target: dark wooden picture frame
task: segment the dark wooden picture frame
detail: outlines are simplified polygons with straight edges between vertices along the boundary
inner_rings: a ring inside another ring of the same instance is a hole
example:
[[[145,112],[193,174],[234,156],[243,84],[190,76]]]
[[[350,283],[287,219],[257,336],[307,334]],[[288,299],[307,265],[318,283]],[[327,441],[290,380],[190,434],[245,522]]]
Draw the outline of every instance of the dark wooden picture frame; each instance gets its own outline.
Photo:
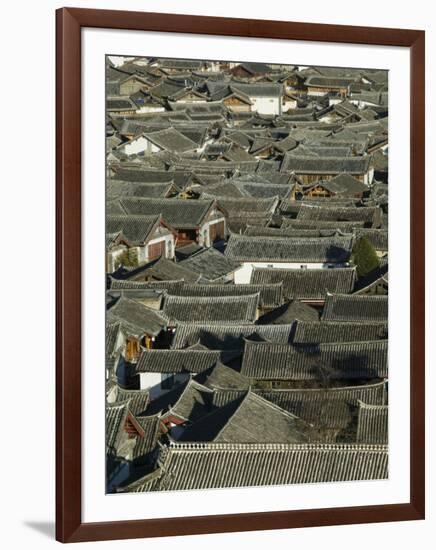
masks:
[[[424,307],[425,242],[424,237],[424,117],[425,31],[299,23],[276,21],[223,18],[69,8],[61,8],[56,13],[56,118],[57,176],[56,230],[57,234],[56,319],[57,364],[56,449],[56,539],[62,542],[71,542],[274,529],[424,519],[425,502]],[[185,517],[97,523],[82,523],[81,426],[81,29],[87,27],[266,38],[404,47],[410,49],[411,77],[410,85],[411,101],[411,199],[411,328],[411,383],[410,502],[382,505],[189,517]]]

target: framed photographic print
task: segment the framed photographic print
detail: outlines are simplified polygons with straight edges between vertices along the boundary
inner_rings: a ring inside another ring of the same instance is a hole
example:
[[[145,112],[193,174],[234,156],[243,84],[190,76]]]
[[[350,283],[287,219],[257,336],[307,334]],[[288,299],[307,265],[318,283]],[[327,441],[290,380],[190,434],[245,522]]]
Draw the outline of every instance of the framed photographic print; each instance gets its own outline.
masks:
[[[68,542],[420,519],[424,518],[424,31],[65,8],[57,12],[57,540]]]

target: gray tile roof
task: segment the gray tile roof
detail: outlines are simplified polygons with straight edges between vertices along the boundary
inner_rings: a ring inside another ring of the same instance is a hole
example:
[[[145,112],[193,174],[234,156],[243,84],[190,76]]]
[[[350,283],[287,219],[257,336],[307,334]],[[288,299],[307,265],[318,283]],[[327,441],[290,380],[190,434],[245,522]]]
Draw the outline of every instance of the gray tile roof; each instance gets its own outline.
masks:
[[[136,111],[136,107],[134,103],[130,99],[129,97],[108,97],[106,100],[106,107],[107,111],[132,111],[132,112]]]
[[[357,80],[357,78],[347,77],[318,76],[309,76],[305,81],[305,86],[320,87],[324,87],[328,88],[333,87],[348,87],[349,85]]]
[[[388,296],[374,296],[333,294],[334,295],[327,295],[322,316],[322,321],[340,321],[375,322],[386,323],[388,319]]]
[[[182,187],[187,184],[191,177],[191,173],[182,171],[173,171],[146,169],[139,167],[141,166],[132,167],[119,166],[115,168],[116,176],[117,180],[142,183],[169,183],[174,181],[175,184]]]
[[[177,81],[172,79],[167,78],[150,88],[149,92],[152,97],[166,99],[179,93],[185,91],[186,87],[183,83]]]
[[[144,244],[150,239],[160,222],[160,216],[158,215],[145,216],[127,215],[108,215],[106,218],[106,233],[112,233],[121,232],[130,244]]]
[[[245,338],[254,337],[274,342],[289,342],[292,328],[292,325],[256,325],[248,324],[242,325],[226,324],[222,323],[217,325],[207,324],[201,325],[189,323],[181,323],[177,325],[175,336],[172,345],[173,349],[181,349],[194,344],[199,341],[210,349],[227,349],[232,350],[239,349],[243,349],[245,342]]]
[[[285,154],[281,167],[281,171],[292,172],[296,174],[305,174],[336,175],[345,172],[351,174],[362,175],[368,173],[370,166],[370,156],[358,157],[339,157],[297,156],[291,152]]]
[[[292,128],[289,134],[293,139],[300,143],[312,143],[319,144],[321,139],[331,135],[332,129],[331,127],[322,127],[319,125],[314,128],[312,124],[311,127],[299,126]],[[298,149],[296,149],[289,153],[288,156],[292,154],[296,154]],[[309,155],[313,157],[313,154]]]
[[[363,221],[358,222],[354,221],[350,222],[338,221],[316,220],[303,220],[289,219],[283,218],[282,228],[307,229],[316,229],[320,230],[331,229],[339,230],[346,233],[352,232],[356,227],[363,227],[366,223]]]
[[[282,199],[288,198],[292,190],[292,186],[288,185],[279,184],[253,183],[245,182],[247,183],[237,183],[237,179],[235,182],[242,193],[248,196],[259,199],[263,199],[275,197]]]
[[[213,391],[191,379],[186,382],[178,385],[172,390],[152,401],[148,409],[148,414],[155,414],[161,411],[163,419],[177,418],[179,422],[193,422],[215,409],[216,407],[213,401]]]
[[[359,409],[357,433],[357,443],[382,444],[388,444],[388,405],[383,405],[369,404],[365,402],[359,401]]]
[[[241,373],[250,378],[258,380],[321,380],[325,377],[329,380],[342,380],[387,378],[387,339],[367,342],[325,343],[309,345],[274,344],[267,342],[260,342],[246,341],[242,364]]]
[[[199,373],[215,365],[221,356],[220,350],[211,350],[204,348],[193,347],[185,349],[155,349],[143,350],[135,367],[135,373],[153,372],[156,373],[180,373],[184,372]]]
[[[312,220],[362,222],[376,227],[380,225],[382,214],[380,207],[357,207],[335,206],[327,206],[314,205],[304,202],[298,211],[297,220],[312,221]]]
[[[160,68],[168,68],[182,70],[197,70],[203,67],[205,62],[200,60],[184,59],[174,59],[164,58],[156,60],[155,65]]]
[[[213,205],[213,201],[173,199],[160,199],[136,198],[126,197],[120,201],[127,214],[132,214],[149,216],[160,214],[165,221],[176,228],[194,228],[200,225]]]
[[[152,289],[123,289],[119,290],[108,290],[106,295],[108,301],[107,306],[110,307],[122,296],[129,299],[139,302],[154,310],[159,310],[162,299],[163,291]]]
[[[349,174],[344,173],[340,174],[329,180],[323,181],[322,184],[326,189],[332,193],[337,194],[343,196],[356,196],[356,194],[363,194],[368,192],[368,187],[363,183]],[[334,149],[332,148],[324,148],[327,149]]]
[[[129,401],[125,401],[123,402],[117,402],[113,404],[106,404],[106,446],[109,451],[114,454],[117,454],[123,438],[123,433],[124,427],[129,411]]]
[[[200,275],[188,267],[188,265],[181,262],[176,262],[172,260],[161,257],[151,266],[147,267],[145,271],[141,272],[146,276],[163,282],[171,282],[175,280],[182,280],[186,282],[193,283],[198,282]]]
[[[127,279],[116,279],[112,277],[110,279],[110,290],[143,290],[162,291],[166,290],[175,292],[185,284],[183,279],[176,280],[162,281],[152,281],[146,282]]]
[[[142,183],[138,182],[124,181],[109,179],[106,185],[106,195],[108,199],[115,199],[123,196],[155,198],[164,198],[173,191],[176,192],[178,188],[175,185],[173,181],[165,182],[148,182]]]
[[[273,72],[273,69],[267,64],[259,62],[244,62],[239,64],[240,66],[248,72],[253,75],[261,75],[268,74]]]
[[[314,154],[320,157],[346,157],[351,156],[352,150],[352,145],[332,146],[324,145],[313,143],[309,144],[301,145],[293,152],[298,156],[311,156]],[[366,185],[365,187],[366,191],[367,189]],[[359,188],[360,191],[363,188]],[[365,184],[360,184],[363,186]],[[341,189],[340,187],[337,189]]]
[[[284,238],[288,237],[292,238],[301,237],[317,237],[317,238],[322,236],[319,230],[296,230],[292,228],[263,227],[259,225],[248,225],[244,231],[244,235],[250,236],[263,237],[273,237]],[[337,232],[334,230],[329,230],[329,236],[334,236]]]
[[[296,320],[302,320],[315,322],[319,320],[319,315],[316,309],[295,299],[290,302],[287,302],[281,306],[270,311],[261,316],[256,323],[263,325],[274,324],[287,324],[292,323]]]
[[[161,467],[158,472],[145,477],[128,486],[124,490],[130,492],[185,490],[215,488],[313,483],[340,481],[383,479],[388,478],[388,451],[387,446],[314,444],[291,445],[283,444],[236,444],[210,443],[200,444],[176,443],[167,448],[163,448],[160,459]]]
[[[229,161],[238,162],[251,161],[253,160],[250,154],[249,154],[241,147],[234,142],[229,149],[222,154],[223,158]]]
[[[248,226],[244,234],[250,236],[282,237],[301,238],[319,238],[341,236],[341,232],[335,228],[319,229],[303,229],[287,227],[283,223],[280,228],[274,227]],[[284,219],[283,217],[278,223],[282,223]]]
[[[147,139],[160,148],[168,151],[181,153],[188,151],[193,151],[198,148],[198,144],[190,139],[174,128],[169,128],[155,132],[149,133],[144,133],[144,135]]]
[[[278,204],[278,196],[274,196],[271,198],[259,198],[245,197],[241,198],[233,197],[229,198],[221,197],[217,199],[218,204],[230,215],[235,215],[242,216],[245,212],[247,216],[256,216],[258,215],[265,216],[273,214]]]
[[[134,300],[121,296],[117,302],[107,311],[107,323],[120,322],[124,333],[128,336],[142,337],[145,334],[156,336],[167,326],[167,320],[163,314],[151,309],[140,303]]]
[[[156,448],[161,433],[160,429],[161,425],[160,416],[158,413],[157,415],[144,417],[137,417],[136,419],[143,431],[144,434],[136,437],[136,443],[133,452],[133,458],[137,464],[138,463],[148,457]]]
[[[146,410],[149,404],[150,398],[148,390],[132,389],[125,389],[120,386],[116,386],[115,393],[115,400],[114,404],[119,403],[124,403],[128,400],[128,408],[130,412],[134,415],[139,415],[143,414]]]
[[[183,296],[165,295],[162,308],[165,316],[169,319],[171,323],[187,322],[194,323],[247,323],[254,322],[257,318],[257,311],[259,307],[259,293],[256,294],[232,296],[201,297],[197,296]]]
[[[106,334],[105,338],[106,352],[106,358],[114,358],[116,351],[117,351],[116,346],[117,341],[119,336],[122,331],[120,322],[116,322],[112,323],[106,323]]]
[[[386,382],[380,382],[375,384],[367,384],[356,386],[349,386],[315,389],[255,389],[257,394],[315,426],[321,426],[330,430],[345,430],[353,421],[354,410],[358,407],[359,401],[364,400],[371,405],[385,405],[387,393]]]
[[[184,284],[168,291],[169,295],[187,296],[210,297],[240,296],[260,293],[259,302],[262,307],[271,308],[280,306],[283,302],[283,286],[280,282],[271,284],[246,284],[242,285],[230,284]]]
[[[248,390],[251,381],[239,372],[218,361],[215,365],[196,375],[195,380],[199,383],[211,389],[218,390]]]
[[[236,214],[228,217],[227,221],[228,227],[230,231],[236,234],[240,234],[244,233],[248,225],[258,225],[264,227],[271,223],[275,215],[266,214],[265,216],[261,215],[257,215],[255,216],[249,215],[245,212],[241,212],[241,215]]]
[[[349,236],[338,236],[320,239],[314,238],[291,238],[259,237],[231,234],[225,252],[226,257],[235,261],[246,262],[266,261],[289,262],[339,263],[347,262],[351,253],[353,238]]]
[[[316,269],[290,269],[268,268],[259,268],[255,267],[252,273],[250,283],[259,285],[283,282],[283,291],[286,298],[321,300],[325,298],[326,292],[332,292],[348,294],[352,292],[356,278],[356,272],[354,268]]]
[[[214,248],[208,248],[190,256],[178,264],[182,267],[185,267],[199,275],[203,281],[219,282],[225,280],[228,276],[232,274],[234,270],[240,266],[239,262],[227,257]]]
[[[355,342],[359,341],[384,340],[388,338],[388,323],[376,323],[325,321],[317,322],[297,321],[293,341],[296,344],[310,344],[334,342]]]
[[[185,429],[178,441],[214,442],[219,443],[301,443],[308,441],[307,431],[309,427],[306,423],[302,422],[294,415],[249,390],[241,396],[203,417],[193,424]]]
[[[201,193],[201,198],[205,199],[229,197],[240,198],[244,195],[242,193],[235,184],[227,181],[226,181],[211,185],[207,185],[206,191],[203,191],[201,187],[195,190]]]
[[[255,172],[259,165],[259,161],[255,159],[251,161],[233,161],[219,160],[207,163],[202,160],[196,160],[180,157],[174,165],[174,169],[184,171],[189,170],[195,173],[222,174],[237,170],[244,172]]]

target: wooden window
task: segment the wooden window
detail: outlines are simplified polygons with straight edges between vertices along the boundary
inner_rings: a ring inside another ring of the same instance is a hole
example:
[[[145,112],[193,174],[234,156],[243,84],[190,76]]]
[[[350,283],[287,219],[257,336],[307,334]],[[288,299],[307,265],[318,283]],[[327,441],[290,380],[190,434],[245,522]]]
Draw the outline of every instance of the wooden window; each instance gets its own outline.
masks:
[[[137,358],[139,355],[140,348],[139,341],[133,338],[127,338],[126,343],[126,357],[127,361],[131,361]]]
[[[149,261],[157,258],[165,254],[165,240],[162,240],[162,241],[148,245],[148,259]]]

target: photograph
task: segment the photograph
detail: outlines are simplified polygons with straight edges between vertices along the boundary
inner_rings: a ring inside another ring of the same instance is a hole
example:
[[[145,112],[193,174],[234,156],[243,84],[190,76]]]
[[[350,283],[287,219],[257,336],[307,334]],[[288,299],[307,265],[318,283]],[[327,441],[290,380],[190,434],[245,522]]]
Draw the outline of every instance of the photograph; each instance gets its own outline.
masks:
[[[389,71],[365,67],[338,67],[274,63],[131,56],[118,51],[105,57],[106,155],[94,162],[105,163],[105,277],[100,286],[106,297],[105,365],[96,365],[105,381],[106,435],[106,493],[116,494],[271,486],[388,479],[388,299]]]
[[[5,252],[3,317],[5,362],[19,381],[4,392],[3,508],[5,549],[53,550],[63,544],[94,543],[102,550],[181,550],[266,549],[409,550],[419,541],[436,539],[436,476],[429,475],[436,444],[428,434],[429,419],[436,417],[436,401],[431,400],[435,293],[431,293],[436,267],[436,217],[431,214],[436,141],[432,117],[436,72],[429,70],[429,52],[436,52],[436,22],[423,0],[408,10],[372,0],[353,10],[347,2],[282,3],[279,8],[255,0],[249,3],[185,1],[81,0],[71,7],[50,1],[5,4],[3,33],[4,101],[18,106],[3,109],[5,168],[2,221],[26,258],[26,268],[10,270]],[[30,97],[38,115],[38,142],[27,148]],[[33,349],[32,359],[17,360],[18,349]],[[32,282],[32,299],[19,304]]]

